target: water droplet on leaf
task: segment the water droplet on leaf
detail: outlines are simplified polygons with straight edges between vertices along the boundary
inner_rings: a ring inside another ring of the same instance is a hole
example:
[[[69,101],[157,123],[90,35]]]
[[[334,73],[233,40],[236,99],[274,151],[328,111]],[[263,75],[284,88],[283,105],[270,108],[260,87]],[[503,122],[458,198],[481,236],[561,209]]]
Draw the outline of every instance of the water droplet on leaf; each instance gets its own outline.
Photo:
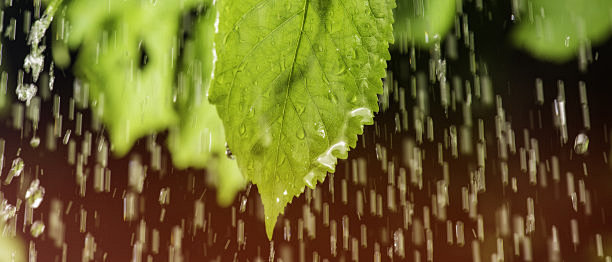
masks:
[[[300,128],[297,132],[297,138],[301,140],[304,139],[305,135],[305,134],[304,130]]]
[[[328,97],[332,103],[337,104],[337,96],[330,90],[328,93]]]
[[[245,135],[246,133],[246,128],[244,123],[242,123],[239,128],[240,135]]]

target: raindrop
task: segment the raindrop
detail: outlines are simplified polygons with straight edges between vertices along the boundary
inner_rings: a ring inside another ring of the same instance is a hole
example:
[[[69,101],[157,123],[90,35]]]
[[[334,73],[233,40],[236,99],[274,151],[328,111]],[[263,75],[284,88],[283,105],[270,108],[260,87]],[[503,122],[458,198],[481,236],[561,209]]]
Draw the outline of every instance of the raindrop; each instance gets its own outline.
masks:
[[[17,97],[20,101],[24,101],[29,105],[31,99],[36,95],[37,89],[36,85],[32,84],[24,84],[21,83],[17,86],[16,91]]]
[[[30,141],[30,146],[34,148],[37,148],[40,144],[40,138],[37,136],[33,136]]]
[[[165,187],[161,189],[160,188],[159,199],[159,203],[162,205],[168,205],[170,200],[170,189],[169,187]]]
[[[48,85],[49,89],[50,90],[52,91],[54,87],[55,80],[54,69],[54,64],[52,61],[50,66],[49,73],[49,81]]]
[[[128,168],[128,183],[129,187],[139,193],[143,192],[144,183],[146,175],[145,171],[143,166],[138,158],[134,158],[136,159],[130,161]]]
[[[3,207],[0,210],[0,218],[5,222],[14,217],[15,217],[17,210],[17,209],[15,206],[8,204],[6,200],[4,200],[0,205],[0,207]]]
[[[70,139],[71,131],[69,128],[65,133],[65,134],[62,141],[64,145],[68,144],[68,143]]]
[[[32,208],[38,208],[43,200],[45,193],[45,188],[40,186],[40,182],[37,178],[31,182],[31,183],[27,191],[25,196],[28,206]]]
[[[13,160],[10,171],[9,172],[6,179],[5,178],[4,184],[7,185],[11,183],[13,178],[18,177],[22,174],[24,167],[24,162],[22,158],[18,157],[17,158]]]
[[[246,196],[242,196],[241,198],[240,205],[240,212],[243,213],[246,211],[246,206],[248,199]]]
[[[32,52],[26,56],[25,60],[24,61],[24,67],[25,71],[29,73],[32,72],[33,77],[34,81],[37,81],[39,76],[43,69],[44,63],[44,57],[43,53],[44,49],[44,45],[41,49],[36,50],[32,50]]]
[[[586,134],[581,132],[576,136],[574,146],[574,150],[577,154],[581,155],[586,153],[588,150],[589,143],[589,139],[587,135]]]
[[[228,159],[233,159],[231,160],[235,159],[235,158],[227,143],[227,141],[225,145],[226,150],[225,153]]]
[[[274,247],[274,241],[270,241],[270,252],[269,261],[272,262],[274,261],[275,250]]]
[[[45,224],[41,221],[40,220],[36,221],[32,224],[30,229],[30,233],[34,238],[38,238],[42,233],[44,233],[45,228]]]

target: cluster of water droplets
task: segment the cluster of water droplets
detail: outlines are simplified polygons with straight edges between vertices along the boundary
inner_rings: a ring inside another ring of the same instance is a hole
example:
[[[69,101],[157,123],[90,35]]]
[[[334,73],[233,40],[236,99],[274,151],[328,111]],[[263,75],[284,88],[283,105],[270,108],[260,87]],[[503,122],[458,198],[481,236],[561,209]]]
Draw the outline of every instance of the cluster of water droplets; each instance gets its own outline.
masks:
[[[45,53],[46,46],[40,44],[53,19],[55,12],[59,6],[50,6],[40,19],[36,20],[29,30],[29,35],[27,43],[30,47],[30,53],[24,58],[23,69],[27,73],[31,73],[32,77],[33,83],[23,83],[23,73],[20,70],[19,83],[16,89],[17,98],[29,105],[32,98],[36,95],[38,88],[35,83],[37,82],[44,67]],[[51,78],[49,86],[52,91],[54,81],[53,70],[53,63],[50,69]],[[62,1],[54,1],[54,5],[59,5]]]

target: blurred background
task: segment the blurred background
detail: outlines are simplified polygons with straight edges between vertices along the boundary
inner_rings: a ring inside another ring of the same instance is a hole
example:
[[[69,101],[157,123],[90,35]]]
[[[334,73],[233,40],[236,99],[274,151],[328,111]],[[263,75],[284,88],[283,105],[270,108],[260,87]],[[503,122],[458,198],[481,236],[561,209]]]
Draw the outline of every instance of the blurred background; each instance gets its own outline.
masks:
[[[23,62],[33,49],[28,42],[31,26],[47,4],[38,1],[2,0],[2,35],[0,89],[0,220],[3,235],[0,239],[0,261],[448,261],[612,261],[612,209],[612,173],[608,161],[610,146],[608,125],[612,115],[609,71],[612,66],[612,3],[597,0],[583,1],[516,0],[510,1],[468,0],[398,0],[395,12],[395,41],[374,125],[368,126],[347,160],[340,160],[336,171],[314,189],[307,189],[287,207],[279,218],[271,241],[266,238],[261,200],[254,185],[247,184],[226,207],[217,201],[217,177],[200,168],[176,169],[167,146],[168,131],[151,132],[139,139],[123,156],[113,155],[106,124],[91,108],[86,84],[74,74],[80,46],[55,50],[58,28],[53,26],[40,43],[46,45],[44,67],[37,82],[38,89],[27,104],[18,97],[18,86],[24,81]],[[63,53],[64,63],[56,61]]]

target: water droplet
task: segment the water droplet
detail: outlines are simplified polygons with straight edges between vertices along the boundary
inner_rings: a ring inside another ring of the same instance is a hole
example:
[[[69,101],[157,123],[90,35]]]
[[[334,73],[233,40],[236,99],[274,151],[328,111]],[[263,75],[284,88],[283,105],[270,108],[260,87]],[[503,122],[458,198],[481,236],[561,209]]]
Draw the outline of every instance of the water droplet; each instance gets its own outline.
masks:
[[[66,132],[62,141],[64,145],[68,144],[68,143],[70,140],[71,131],[69,128]]]
[[[54,64],[52,61],[50,66],[49,73],[49,81],[48,85],[50,90],[52,91],[54,87],[55,80],[54,71]]]
[[[13,160],[10,171],[9,172],[6,179],[5,178],[4,184],[7,185],[11,183],[13,178],[18,177],[20,176],[23,171],[24,167],[24,162],[22,158],[18,157],[17,158]]]
[[[16,93],[17,97],[20,101],[24,101],[29,105],[31,99],[35,96],[37,92],[37,88],[36,85],[32,84],[19,84],[16,89]]]
[[[315,128],[316,126],[318,135],[322,137],[323,138],[327,137],[326,136],[326,132],[324,126],[324,124],[322,123],[315,123]]]
[[[300,104],[296,104],[295,106],[297,114],[299,115],[303,115],[302,114],[305,110],[305,106],[304,106]]]
[[[305,133],[303,129],[301,127],[299,130],[298,128],[297,134],[297,138],[301,140],[305,138]]]
[[[6,200],[5,200],[1,203],[0,208],[0,218],[5,222],[14,217],[15,217],[17,210],[15,206],[8,204]]]
[[[227,158],[232,159],[232,160],[236,158],[233,155],[233,154],[228,145],[226,141],[225,148],[226,146],[226,151],[225,151]]]
[[[328,93],[328,97],[330,101],[334,104],[337,104],[337,96],[330,90]]]
[[[165,187],[161,189],[160,188],[159,201],[160,205],[168,205],[170,200],[170,189],[169,187]]]
[[[348,147],[345,141],[340,141],[328,147],[327,151],[318,156],[317,161],[320,164],[326,167],[331,171],[335,171],[335,167],[337,160],[337,156],[345,156],[348,152]]]
[[[146,174],[143,166],[139,158],[134,158],[129,162],[128,169],[128,183],[129,187],[136,191],[136,192],[141,193],[143,189],[146,176]]]
[[[246,206],[248,199],[246,196],[242,196],[241,199],[240,208],[240,212],[243,213],[246,211]]]
[[[32,224],[30,229],[30,233],[34,238],[38,238],[44,231],[45,229],[45,225],[42,221],[38,220]]]
[[[580,155],[585,154],[588,150],[589,143],[589,139],[587,135],[584,133],[580,133],[575,137],[574,150],[575,152]]]
[[[285,154],[282,154],[281,153],[280,158],[277,164],[279,165],[277,166],[281,166],[285,163],[286,159],[287,158]]]
[[[363,124],[368,124],[372,122],[372,116],[373,114],[371,110],[367,108],[363,107],[359,108],[357,108],[353,110],[349,113],[350,115],[350,117],[355,117],[360,118],[360,122]]]
[[[341,67],[337,73],[335,73],[339,76],[340,76],[346,73],[346,68],[345,66],[341,66]]]
[[[25,196],[28,206],[35,209],[39,207],[43,200],[45,193],[45,188],[40,186],[40,182],[37,178],[31,182],[31,183],[27,191]]]
[[[246,133],[246,128],[244,123],[242,123],[239,128],[240,135],[245,135]]]
[[[30,146],[34,148],[37,148],[40,144],[40,138],[37,136],[33,136],[30,141]]]
[[[44,56],[42,53],[43,49],[38,51],[34,51],[27,55],[24,61],[24,67],[25,71],[29,73],[31,70],[33,77],[34,81],[37,81],[39,76],[43,69],[44,63]]]
[[[314,189],[316,181],[315,180],[315,173],[312,171],[310,171],[304,178],[304,180],[307,186]]]

